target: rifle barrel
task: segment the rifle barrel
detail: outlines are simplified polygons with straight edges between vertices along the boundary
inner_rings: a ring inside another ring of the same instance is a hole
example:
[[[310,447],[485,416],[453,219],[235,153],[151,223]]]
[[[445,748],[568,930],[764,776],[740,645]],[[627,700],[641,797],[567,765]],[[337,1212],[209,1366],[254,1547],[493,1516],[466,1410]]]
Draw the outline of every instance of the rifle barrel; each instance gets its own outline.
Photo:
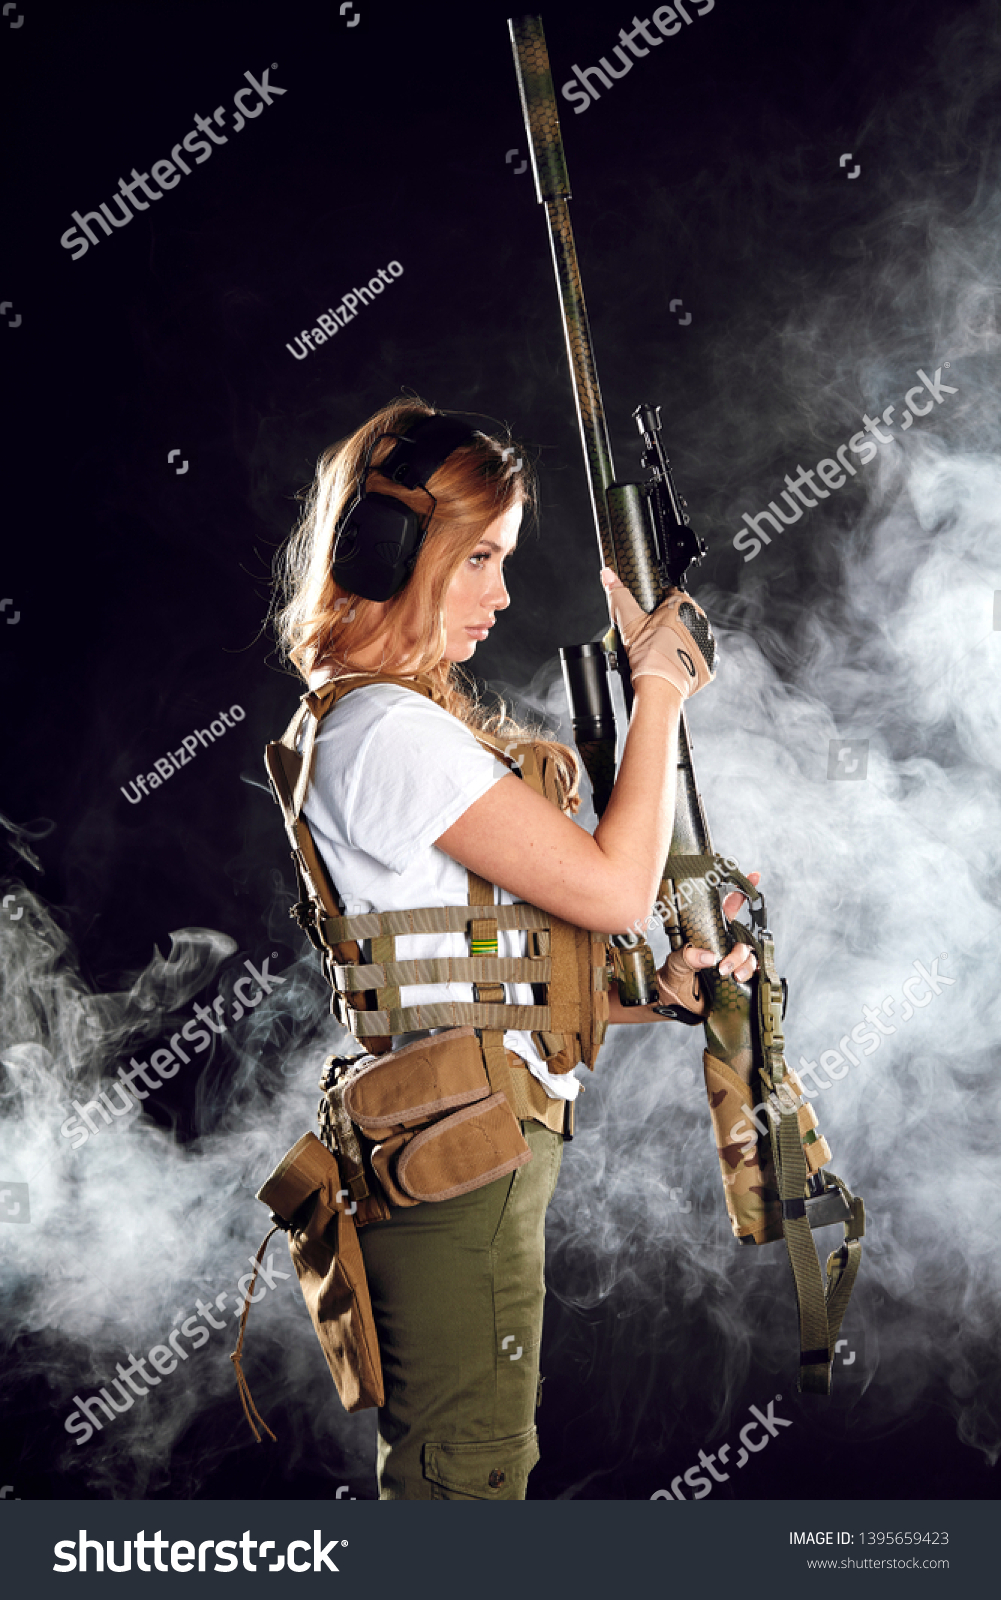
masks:
[[[617,570],[605,493],[614,481],[614,466],[595,362],[568,205],[571,194],[562,144],[558,112],[541,17],[531,16],[509,19],[509,28],[538,201],[545,205],[569,362],[587,475],[602,562]]]

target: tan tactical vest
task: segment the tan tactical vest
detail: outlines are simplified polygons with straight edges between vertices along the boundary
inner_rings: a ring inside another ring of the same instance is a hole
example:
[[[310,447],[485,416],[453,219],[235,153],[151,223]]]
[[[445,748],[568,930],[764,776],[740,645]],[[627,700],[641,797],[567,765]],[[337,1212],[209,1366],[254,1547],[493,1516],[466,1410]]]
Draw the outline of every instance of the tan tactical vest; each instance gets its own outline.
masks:
[[[370,1053],[388,1049],[399,1034],[470,1025],[483,1032],[484,1047],[499,1048],[504,1029],[529,1030],[550,1071],[563,1074],[581,1060],[593,1069],[607,1026],[609,983],[606,940],[527,903],[495,905],[493,886],[469,872],[468,906],[443,906],[347,916],[301,813],[310,780],[316,734],[323,719],[346,693],[370,683],[391,682],[436,700],[435,688],[428,679],[370,673],[343,676],[306,695],[280,741],[266,746],[266,764],[292,849],[300,899],[290,912],[322,955],[324,973],[333,990],[331,1010]],[[477,731],[476,739],[517,772],[535,791],[558,804],[555,780],[542,746],[499,741]],[[402,935],[461,932],[469,939],[467,956],[403,961],[396,959],[396,939]],[[473,984],[474,1001],[400,1006],[401,987],[451,982]],[[528,953],[523,957],[500,957],[498,931],[525,930]],[[538,1003],[521,1005],[505,1002],[503,983],[532,983]],[[370,959],[362,959],[361,942],[370,941]]]

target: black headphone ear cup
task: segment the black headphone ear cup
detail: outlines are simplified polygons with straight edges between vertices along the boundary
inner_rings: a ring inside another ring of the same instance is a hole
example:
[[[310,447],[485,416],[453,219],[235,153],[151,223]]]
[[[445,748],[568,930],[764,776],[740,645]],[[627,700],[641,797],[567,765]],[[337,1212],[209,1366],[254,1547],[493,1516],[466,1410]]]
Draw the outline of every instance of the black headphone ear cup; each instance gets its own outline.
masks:
[[[359,533],[356,516],[359,507],[362,503],[362,496],[358,496],[342,517],[335,541],[333,559],[334,576],[336,577],[336,566],[350,561],[356,552]]]
[[[389,600],[406,582],[424,538],[420,516],[394,497],[372,493],[359,500],[343,522],[335,548],[332,569],[336,581],[352,593],[366,599],[381,601]]]
[[[440,465],[457,449],[475,436],[476,430],[441,413],[434,413],[411,425],[408,434],[384,433],[372,440],[360,472],[358,495],[338,521],[331,564],[332,575],[338,583],[359,597],[385,602],[401,589],[410,576],[437,501],[425,485]],[[398,441],[378,470],[406,488],[424,488],[431,506],[422,516],[391,496],[365,493],[374,448],[385,437]]]

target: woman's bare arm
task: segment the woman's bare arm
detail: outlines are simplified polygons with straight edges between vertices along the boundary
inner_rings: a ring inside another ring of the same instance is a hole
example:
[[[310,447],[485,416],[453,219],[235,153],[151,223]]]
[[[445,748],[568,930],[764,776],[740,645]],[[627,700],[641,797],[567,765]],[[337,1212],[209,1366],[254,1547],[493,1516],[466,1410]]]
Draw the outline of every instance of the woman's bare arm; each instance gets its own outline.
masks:
[[[678,691],[661,677],[644,676],[636,679],[634,705],[622,759],[610,801],[593,837],[513,775],[500,780],[436,841],[439,848],[465,867],[513,894],[573,923],[602,933],[622,933],[647,917],[656,898],[670,844],[674,814],[678,723],[682,700]]]

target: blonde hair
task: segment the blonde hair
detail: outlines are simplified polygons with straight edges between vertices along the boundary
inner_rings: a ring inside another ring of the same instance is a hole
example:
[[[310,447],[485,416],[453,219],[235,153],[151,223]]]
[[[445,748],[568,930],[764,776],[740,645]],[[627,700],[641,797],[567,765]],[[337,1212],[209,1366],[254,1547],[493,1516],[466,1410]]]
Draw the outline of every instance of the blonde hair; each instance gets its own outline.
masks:
[[[355,671],[350,653],[380,640],[383,671],[411,676],[421,673],[430,678],[442,707],[475,730],[514,740],[538,738],[543,730],[524,728],[510,718],[502,701],[489,711],[481,703],[471,680],[446,659],[446,600],[451,580],[497,518],[519,503],[531,514],[537,506],[536,478],[526,454],[507,436],[503,439],[479,432],[450,455],[428,481],[435,505],[411,576],[394,598],[379,606],[344,589],[332,575],[331,562],[337,522],[355,496],[365,461],[371,451],[368,489],[397,499],[424,516],[434,504],[423,490],[407,490],[377,472],[397,441],[379,435],[402,434],[435,411],[418,398],[389,403],[346,439],[328,448],[321,457],[300,520],[276,563],[278,594],[274,628],[283,653],[307,683],[321,669],[330,679]],[[554,759],[563,808],[576,812],[579,763],[571,749],[546,737],[547,753]]]

